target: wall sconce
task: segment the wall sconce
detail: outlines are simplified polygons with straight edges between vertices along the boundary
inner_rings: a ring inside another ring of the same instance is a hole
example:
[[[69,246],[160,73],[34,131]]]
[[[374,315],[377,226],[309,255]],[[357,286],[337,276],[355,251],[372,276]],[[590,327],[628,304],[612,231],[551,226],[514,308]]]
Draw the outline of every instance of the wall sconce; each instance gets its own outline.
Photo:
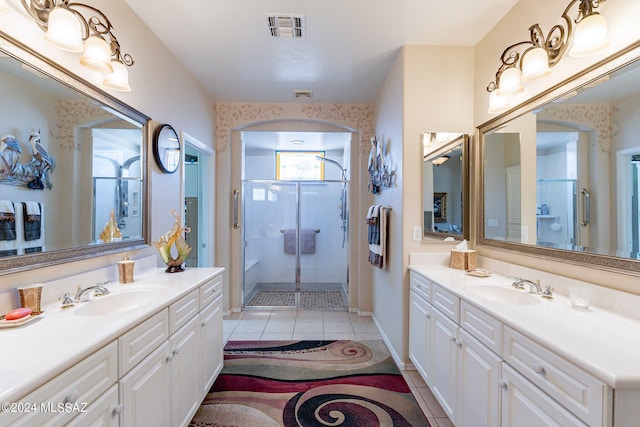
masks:
[[[587,56],[601,49],[607,45],[607,19],[594,10],[607,0],[572,0],[562,14],[566,27],[562,24],[558,24],[552,27],[546,37],[538,23],[529,28],[530,40],[517,43],[506,48],[500,57],[501,63],[494,80],[486,88],[490,92],[488,113],[493,114],[503,113],[512,107],[508,98],[524,91],[523,82],[529,82],[548,75],[553,67],[560,61],[570,45],[569,56],[576,57]],[[572,19],[569,15],[570,9],[579,2],[577,14]]]
[[[104,74],[103,85],[114,90],[126,92],[131,90],[128,79],[128,72],[126,67],[135,64],[130,54],[122,54],[120,44],[112,31],[113,27],[105,14],[97,8],[81,3],[70,3],[70,0],[20,0],[23,7],[37,24],[45,33],[45,39],[61,49],[72,52],[84,52],[79,63],[94,71]],[[88,20],[80,10],[87,12]]]

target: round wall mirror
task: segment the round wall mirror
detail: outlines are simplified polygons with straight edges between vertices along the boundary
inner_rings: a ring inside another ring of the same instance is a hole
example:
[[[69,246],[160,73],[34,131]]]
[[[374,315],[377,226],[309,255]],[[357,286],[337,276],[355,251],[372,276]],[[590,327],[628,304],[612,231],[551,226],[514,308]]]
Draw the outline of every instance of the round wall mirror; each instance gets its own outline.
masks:
[[[154,136],[153,145],[153,151],[156,162],[160,169],[166,173],[174,173],[178,168],[180,161],[180,150],[181,148],[178,136],[174,128],[168,124],[164,124],[157,129]]]

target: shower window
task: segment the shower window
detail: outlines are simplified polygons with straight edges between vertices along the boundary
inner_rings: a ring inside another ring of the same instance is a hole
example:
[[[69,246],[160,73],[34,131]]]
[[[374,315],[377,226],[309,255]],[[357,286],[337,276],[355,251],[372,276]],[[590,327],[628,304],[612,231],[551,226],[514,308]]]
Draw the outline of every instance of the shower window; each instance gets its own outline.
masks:
[[[276,180],[324,180],[324,162],[319,161],[317,157],[325,157],[325,151],[276,151]]]

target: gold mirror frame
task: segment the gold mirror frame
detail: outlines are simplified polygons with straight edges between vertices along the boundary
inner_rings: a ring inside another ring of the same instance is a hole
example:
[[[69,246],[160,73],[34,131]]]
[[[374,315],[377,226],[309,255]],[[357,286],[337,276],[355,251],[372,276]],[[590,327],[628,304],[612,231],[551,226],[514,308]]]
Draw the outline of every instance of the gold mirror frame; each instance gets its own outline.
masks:
[[[120,101],[87,81],[73,74],[1,31],[0,32],[0,51],[32,68],[43,75],[68,87],[141,124],[143,139],[142,144],[141,161],[144,178],[142,204],[144,211],[144,217],[142,223],[142,238],[118,242],[79,246],[51,251],[0,258],[0,276],[27,270],[95,257],[102,255],[147,247],[149,240],[149,173],[147,163],[147,146],[150,118]]]
[[[461,145],[462,159],[461,171],[462,191],[462,234],[451,234],[431,231],[426,229],[423,219],[423,238],[436,238],[441,239],[451,237],[457,240],[469,240],[470,232],[470,189],[470,139],[468,134],[461,134],[453,140],[427,154],[423,158],[423,163],[433,159]],[[424,211],[425,200],[422,200],[422,207]],[[424,188],[421,195],[424,199]]]
[[[554,86],[527,102],[485,123],[478,127],[478,150],[475,158],[477,166],[476,183],[477,204],[478,210],[476,227],[478,236],[478,245],[547,259],[555,261],[568,262],[577,265],[611,271],[622,272],[636,276],[640,276],[640,261],[608,255],[593,254],[562,249],[549,248],[527,244],[495,240],[485,238],[485,190],[484,186],[485,170],[484,166],[485,134],[500,127],[517,118],[580,88],[595,83],[599,80],[633,62],[640,61],[640,42],[636,42],[617,53],[606,58],[583,71]]]

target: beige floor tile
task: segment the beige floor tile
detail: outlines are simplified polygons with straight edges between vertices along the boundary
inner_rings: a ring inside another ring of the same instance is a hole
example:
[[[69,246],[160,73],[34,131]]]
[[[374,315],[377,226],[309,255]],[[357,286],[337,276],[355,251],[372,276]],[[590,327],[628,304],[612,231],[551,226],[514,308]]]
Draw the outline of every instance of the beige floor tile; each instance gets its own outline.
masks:
[[[262,334],[260,333],[234,333],[229,337],[229,341],[247,341],[260,340],[260,338]]]
[[[245,312],[233,312],[229,314],[224,316],[224,320],[239,320],[244,316]]]
[[[292,340],[293,332],[287,333],[266,333],[266,332],[261,335],[260,340],[263,341],[285,341]]]
[[[411,371],[406,371],[408,375],[412,378],[414,384],[419,388],[426,388],[428,387],[426,383],[421,376],[418,371],[414,370],[409,370]]]
[[[352,322],[351,324],[355,333],[379,333],[378,329],[374,323],[372,322]]]
[[[365,341],[370,340],[382,340],[382,336],[378,333],[356,333],[356,339],[359,340]]]
[[[242,319],[243,320],[267,320],[269,319],[271,315],[271,311],[246,311]]]
[[[265,329],[264,329],[263,333],[293,333],[295,324],[295,322],[291,321],[276,321],[270,320],[266,325]]]
[[[351,333],[343,333],[337,332],[331,333],[325,332],[324,335],[324,339],[329,340],[356,340],[356,338],[355,334]]]
[[[297,314],[296,318],[296,322],[301,322],[299,321],[306,322],[321,322],[323,318],[323,314],[322,311],[298,311]]]
[[[434,417],[438,418],[443,417],[447,417],[447,414],[446,414],[429,388],[417,388],[420,394],[424,399],[430,411]]]
[[[353,327],[349,321],[344,322],[330,321],[323,321],[325,335],[327,333],[347,333],[354,334]]]
[[[324,327],[322,322],[302,321],[296,321],[294,329],[294,333],[305,333],[324,334]]]
[[[272,311],[269,320],[272,321],[289,321],[293,322],[295,321],[297,316],[297,312],[292,310],[284,310],[280,311]]]
[[[324,334],[322,333],[308,333],[300,332],[298,333],[294,332],[293,337],[294,340],[324,340]]]
[[[241,334],[250,333],[257,333],[261,334],[264,330],[268,320],[252,320],[242,319],[233,331],[233,333],[243,333]]]

